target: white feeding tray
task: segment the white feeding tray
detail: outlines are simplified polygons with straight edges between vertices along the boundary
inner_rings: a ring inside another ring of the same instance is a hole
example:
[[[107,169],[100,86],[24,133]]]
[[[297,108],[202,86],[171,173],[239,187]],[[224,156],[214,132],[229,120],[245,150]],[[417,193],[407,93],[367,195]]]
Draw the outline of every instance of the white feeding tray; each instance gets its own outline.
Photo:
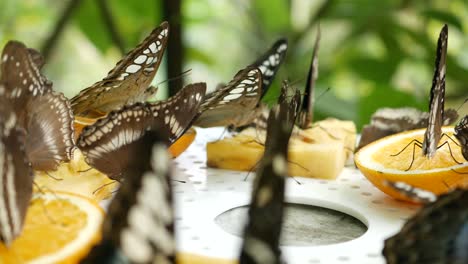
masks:
[[[354,167],[344,169],[336,180],[326,180],[295,177],[299,184],[293,179],[287,179],[286,202],[332,209],[344,213],[334,217],[334,211],[324,210],[315,217],[310,217],[307,211],[309,206],[285,215],[292,221],[285,221],[282,232],[282,242],[287,245],[281,246],[283,259],[289,263],[366,263],[373,264],[386,263],[381,253],[384,240],[399,231],[404,222],[414,214],[420,207],[406,203],[395,201],[376,188]],[[211,129],[197,129],[196,141],[175,160],[175,180],[187,181],[185,183],[173,182],[173,187],[176,210],[176,218],[177,246],[179,251],[220,258],[234,259],[238,257],[242,240],[241,236],[245,220],[243,216],[246,210],[238,210],[234,208],[249,206],[252,181],[255,176],[252,172],[245,182],[246,172],[214,169],[206,167],[206,142],[220,139],[224,129],[218,128]],[[346,242],[331,243],[328,236],[335,236],[341,232],[354,234],[356,238],[348,237]],[[335,218],[335,230],[330,230],[331,222]],[[363,235],[355,234],[361,227]],[[324,231],[318,233],[316,228]],[[232,234],[240,232],[239,236]]]

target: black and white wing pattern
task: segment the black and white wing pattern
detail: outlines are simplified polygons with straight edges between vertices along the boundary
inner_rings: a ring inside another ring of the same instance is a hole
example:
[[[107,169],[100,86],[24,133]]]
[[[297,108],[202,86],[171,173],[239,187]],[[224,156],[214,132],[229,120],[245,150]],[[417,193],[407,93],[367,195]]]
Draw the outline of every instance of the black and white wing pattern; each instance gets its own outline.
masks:
[[[442,133],[442,123],[444,115],[445,85],[445,84],[447,49],[448,39],[448,28],[445,24],[439,35],[435,65],[435,69],[431,91],[429,110],[429,123],[426,131],[424,135],[424,140],[422,146],[423,154],[429,158],[433,157],[435,155]]]
[[[194,125],[201,127],[230,126],[239,127],[250,123],[256,116],[256,109],[261,97],[262,91],[262,76],[261,71],[257,68],[249,67],[238,72],[231,81],[225,86],[207,95],[205,100],[201,106],[201,114],[196,120]]]
[[[26,148],[26,152],[29,160],[35,170],[44,171],[56,170],[57,166],[64,161],[70,161],[75,148],[74,131],[74,116],[68,99],[61,93],[52,91],[39,97],[34,100],[30,100],[27,105],[28,113],[26,117],[26,126],[25,128],[28,133]]]
[[[468,263],[468,190],[456,189],[447,194],[442,195],[434,202],[428,204],[423,208],[404,225],[399,233],[394,236],[387,239],[384,246],[383,253],[388,264],[413,264],[426,263],[430,264],[441,263]]]
[[[100,263],[175,263],[174,215],[172,201],[172,195],[170,182],[171,164],[165,142],[153,131],[147,131],[144,136],[131,144],[128,149],[128,154],[131,159],[127,165],[125,179],[109,207],[108,212],[103,224],[103,238],[101,242],[92,248],[89,254],[80,262],[89,264]]]
[[[251,64],[251,66],[259,68],[262,74],[262,91],[261,98],[265,95],[274,79],[274,78],[282,63],[285,57],[287,50],[288,46],[287,39],[282,38],[277,40],[268,51],[259,57],[256,61]]]
[[[16,41],[9,41],[3,49],[1,61],[1,78],[0,80],[4,85],[2,90],[0,90],[0,96],[4,96],[9,99],[10,103],[20,120],[25,110],[24,106],[33,98],[40,96],[52,90],[52,83],[41,74],[40,69],[43,63],[42,58],[38,52],[32,49],[28,49],[23,43]],[[39,65],[36,63],[42,63]]]
[[[69,103],[65,96],[52,90],[52,84],[41,74],[39,69],[44,63],[41,55],[35,50],[26,48],[24,44],[11,40],[5,47],[2,56],[1,77],[0,82],[4,84],[0,90],[0,96],[4,96],[9,102],[18,119],[18,125],[26,131],[26,153],[34,169],[44,171],[55,170],[59,163],[70,160],[75,146],[73,121],[74,117]]]
[[[18,118],[7,101],[2,98],[0,106],[0,212],[0,240],[8,246],[21,233],[27,209],[32,195],[33,177],[33,171],[28,162],[24,148],[25,142],[25,135],[24,130],[18,128]]]
[[[244,239],[240,256],[240,263],[281,263],[280,256],[279,242],[283,219],[284,204],[285,178],[288,173],[288,165],[287,161],[288,143],[294,124],[297,113],[300,97],[295,95],[292,101],[287,101],[273,107],[269,114],[264,156],[261,160],[254,183],[252,196],[248,214],[249,219],[244,232]]]
[[[128,149],[134,141],[138,140],[147,130],[152,129],[157,131],[163,138],[165,143],[169,145],[176,141],[191,125],[193,121],[199,114],[199,108],[204,98],[206,87],[206,83],[196,83],[185,87],[175,95],[167,100],[155,103],[138,103],[126,106],[119,110],[110,112],[106,117],[99,120],[92,125],[84,128],[78,140],[77,145],[84,155],[88,164],[105,174],[110,178],[116,180],[120,180],[129,161]]]
[[[396,182],[386,181],[385,184],[406,197],[411,200],[417,203],[428,203],[433,202],[437,199],[437,195],[429,191],[419,188],[415,187],[403,182]]]
[[[312,58],[307,78],[306,83],[304,94],[301,105],[301,110],[299,114],[298,121],[299,126],[303,129],[305,129],[309,127],[313,121],[313,116],[315,88],[315,83],[318,77],[318,68],[319,64],[318,58],[318,54],[320,38],[320,28],[319,26],[317,33],[313,51]]]
[[[138,102],[143,102],[155,94],[156,89],[150,85],[157,71],[162,60],[163,54],[167,45],[169,26],[168,22],[163,22],[160,26],[153,30],[149,36],[141,43],[124,57],[108,74],[104,79],[83,90],[77,95],[71,99],[71,105],[76,116],[99,117],[113,110],[116,110],[125,105]]]
[[[462,150],[462,154],[464,158],[468,161],[468,115],[466,115],[455,127],[455,131],[454,136],[456,137],[460,144]]]

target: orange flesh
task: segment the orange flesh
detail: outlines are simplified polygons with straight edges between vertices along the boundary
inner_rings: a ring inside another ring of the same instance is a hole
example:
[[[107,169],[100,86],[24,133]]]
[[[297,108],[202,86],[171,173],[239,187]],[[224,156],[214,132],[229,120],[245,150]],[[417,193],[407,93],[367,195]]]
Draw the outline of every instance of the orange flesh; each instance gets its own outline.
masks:
[[[407,170],[411,166],[410,171],[411,170],[427,170],[451,167],[458,164],[455,160],[461,162],[465,161],[462,155],[460,147],[456,145],[453,141],[444,136],[439,143],[439,146],[447,142],[444,146],[440,147],[436,152],[435,156],[429,159],[424,156],[422,152],[422,147],[416,146],[414,140],[421,142],[423,141],[423,134],[421,134],[413,137],[403,138],[393,143],[380,148],[378,152],[375,153],[371,156],[374,161],[380,163],[383,167],[401,170]],[[453,135],[453,133],[448,133],[448,136],[456,140]],[[452,154],[454,158],[450,155],[450,149]],[[414,151],[414,159],[413,156],[413,149]],[[410,163],[414,160],[413,164]]]

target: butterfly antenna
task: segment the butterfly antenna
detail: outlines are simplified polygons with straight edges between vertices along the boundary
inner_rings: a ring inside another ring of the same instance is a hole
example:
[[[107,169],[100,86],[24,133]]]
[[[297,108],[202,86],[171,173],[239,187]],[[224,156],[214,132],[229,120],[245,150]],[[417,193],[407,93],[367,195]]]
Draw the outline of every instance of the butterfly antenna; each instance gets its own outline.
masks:
[[[89,167],[89,168],[85,170],[80,170],[76,172],[80,173],[84,173],[89,171],[93,169],[93,167]]]
[[[64,178],[60,178],[53,176],[52,177],[52,173],[51,175],[48,171],[44,171],[44,173],[54,180],[58,181],[62,181],[63,179]]]
[[[320,99],[320,98],[331,90],[331,87],[327,87],[327,89],[326,89],[318,96],[317,96],[316,100]]]
[[[467,99],[465,99],[463,103],[458,107],[456,111],[458,112],[462,106],[463,107],[468,101],[468,97]]]
[[[170,179],[173,181],[181,183],[186,183],[186,181],[178,180],[174,179]]]
[[[172,81],[177,80],[185,76],[187,76],[191,73],[192,69],[189,69],[183,72],[179,75],[174,77],[169,78],[163,81],[159,82],[156,86],[157,87],[160,85],[165,83],[168,82]]]
[[[114,179],[114,181],[104,184],[99,187],[92,192],[93,195],[96,195],[97,191],[98,192],[105,187],[115,183],[116,182]]]

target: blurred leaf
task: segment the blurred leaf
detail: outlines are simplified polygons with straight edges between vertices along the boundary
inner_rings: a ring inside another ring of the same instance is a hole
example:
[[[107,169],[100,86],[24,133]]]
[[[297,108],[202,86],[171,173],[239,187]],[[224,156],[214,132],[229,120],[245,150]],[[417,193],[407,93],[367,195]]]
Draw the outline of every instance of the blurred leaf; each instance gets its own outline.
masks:
[[[428,9],[422,12],[422,14],[428,18],[432,19],[436,19],[444,23],[455,26],[458,29],[463,32],[463,27],[462,23],[458,17],[457,17],[452,13],[440,10],[434,9]]]
[[[279,33],[287,31],[290,25],[290,10],[289,1],[285,0],[278,0],[274,1],[268,0],[258,0],[249,2],[253,5],[253,9],[257,13],[251,14],[258,17],[254,17],[254,22],[262,23],[263,29],[269,32],[274,32]]]
[[[190,60],[201,62],[209,66],[213,66],[215,63],[215,61],[211,55],[212,54],[206,53],[198,49],[191,47],[186,47],[186,49],[187,59]]]
[[[367,96],[360,98],[358,108],[358,117],[355,121],[359,131],[363,125],[369,123],[371,115],[380,108],[387,107],[413,107],[417,108],[421,110],[427,111],[428,104],[429,98],[423,100],[417,99],[414,95],[396,90],[383,84],[375,89]]]

